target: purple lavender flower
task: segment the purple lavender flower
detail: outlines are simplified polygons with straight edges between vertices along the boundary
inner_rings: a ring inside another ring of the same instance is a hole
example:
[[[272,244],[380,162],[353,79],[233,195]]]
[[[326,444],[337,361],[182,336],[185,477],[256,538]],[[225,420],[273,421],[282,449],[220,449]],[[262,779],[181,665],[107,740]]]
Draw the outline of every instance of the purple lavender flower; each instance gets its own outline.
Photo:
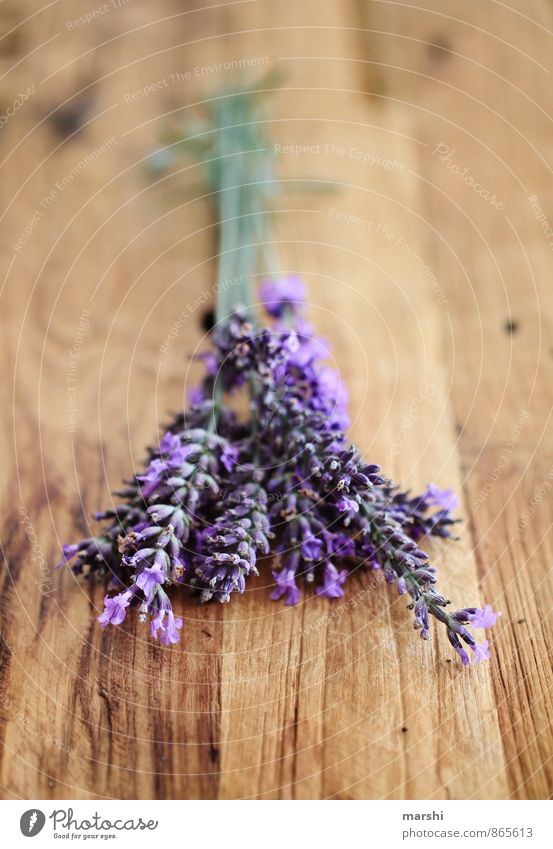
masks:
[[[167,468],[167,463],[158,458],[154,458],[150,463],[145,473],[136,476],[140,483],[143,498],[148,498],[156,489],[162,479]]]
[[[463,665],[468,665],[470,662],[469,656],[460,643],[454,646],[455,650],[459,656]]]
[[[305,285],[301,279],[295,275],[291,275],[276,279],[267,279],[262,281],[260,289],[261,300],[270,316],[281,318],[286,308],[293,308],[297,305],[305,301],[306,293]]]
[[[475,658],[475,662],[478,662],[490,659],[490,654],[488,641],[484,640],[481,644],[475,644],[472,648]]]
[[[439,488],[436,484],[429,483],[423,497],[430,505],[436,506],[445,511],[451,511],[456,510],[459,504],[458,499],[451,489],[446,490]]]
[[[331,354],[331,350],[328,342],[323,337],[317,337],[311,324],[299,317],[296,317],[294,326],[297,342],[296,349],[291,353],[290,362],[291,366],[304,369],[315,364],[319,361],[326,360]],[[279,321],[275,323],[274,328],[278,332],[285,332],[290,329],[285,321]]]
[[[209,411],[196,411],[192,418],[193,427],[177,432],[167,431],[160,442],[157,450],[153,450],[145,471],[128,484],[128,488],[121,493],[128,501],[125,505],[97,515],[99,520],[113,520],[104,536],[88,539],[64,549],[65,559],[77,558],[73,569],[77,574],[88,568],[88,574],[111,574],[114,583],[119,586],[132,583],[131,589],[111,599],[107,596],[105,609],[99,620],[102,625],[122,622],[131,599],[144,598],[140,616],[155,610],[165,583],[180,582],[190,567],[188,555],[184,548],[190,541],[191,534],[195,533],[196,514],[215,502],[219,492],[221,479],[237,456],[236,449],[222,434],[213,434],[200,425],[211,416]],[[170,626],[171,642],[176,628]],[[166,623],[173,623],[171,617],[167,616]]]
[[[63,561],[58,565],[63,565],[67,562],[73,559],[80,549],[80,544],[64,544],[62,547]]]
[[[205,530],[202,534],[203,543],[200,552],[195,558],[197,581],[194,586],[201,591],[202,602],[214,598],[221,602],[228,602],[233,592],[244,593],[247,576],[258,573],[256,565],[258,553],[267,554],[269,550],[270,525],[267,515],[267,495],[262,486],[254,482],[242,484],[242,479],[249,475],[256,476],[252,469],[246,466],[229,479],[234,487],[230,496],[218,505],[219,515],[214,526]]]
[[[314,409],[319,409],[332,415],[342,429],[346,429],[349,425],[349,418],[347,410],[349,398],[347,389],[338,371],[327,366],[324,366],[318,369],[317,376],[318,386],[313,405]]]
[[[237,462],[238,456],[238,447],[231,445],[227,445],[223,450],[221,456],[221,462],[225,470],[230,473],[234,468]]]
[[[458,520],[452,518],[450,510],[446,509],[441,509],[435,512],[430,512],[435,505],[432,496],[428,496],[428,489],[420,496],[412,496],[407,492],[400,492],[397,487],[384,485],[375,492],[375,497],[384,504],[392,517],[402,525],[413,539],[417,541],[428,535],[451,538],[451,528]]]
[[[104,627],[109,624],[118,625],[122,623],[126,616],[126,611],[134,594],[129,590],[113,597],[106,596],[104,600],[104,610],[97,620],[102,627]]]
[[[490,605],[486,605],[483,609],[475,609],[475,611],[469,615],[469,620],[473,628],[483,628],[488,629],[495,625],[497,619],[501,616],[501,612],[494,612]]]
[[[285,604],[292,606],[298,603],[301,597],[301,593],[296,584],[296,574],[294,569],[285,567],[279,572],[273,570],[273,576],[277,586],[271,593],[270,599],[277,600],[286,594]]]
[[[316,590],[317,595],[332,598],[342,597],[344,593],[341,587],[345,583],[348,573],[348,569],[338,570],[331,561],[324,564],[324,585]]]
[[[151,621],[151,634],[155,639],[159,638],[162,643],[166,646],[178,643],[180,638],[179,631],[183,627],[183,622],[181,618],[174,615],[171,604],[166,594],[162,591],[158,591],[157,606],[157,611]]]
[[[159,585],[162,586],[165,580],[165,573],[160,563],[158,562],[142,571],[138,576],[136,580],[136,586],[140,588],[146,598],[151,597]]]
[[[348,535],[340,531],[330,530],[325,530],[322,535],[325,541],[327,554],[343,560],[349,558],[354,557],[356,552],[355,541]]]
[[[191,386],[187,391],[187,397],[188,403],[192,406],[198,405],[205,401],[205,397],[203,385],[197,386]]]
[[[359,512],[359,505],[357,501],[350,497],[346,495],[339,495],[335,502],[335,505],[338,511],[347,513],[352,512]]]
[[[218,372],[220,367],[220,362],[216,355],[211,351],[197,355],[197,359],[200,359],[204,364],[206,370],[206,374],[211,377],[215,376]]]
[[[306,529],[301,544],[301,552],[305,560],[310,561],[315,561],[319,559],[323,550],[323,541],[315,537],[311,531],[308,523],[305,519]]]

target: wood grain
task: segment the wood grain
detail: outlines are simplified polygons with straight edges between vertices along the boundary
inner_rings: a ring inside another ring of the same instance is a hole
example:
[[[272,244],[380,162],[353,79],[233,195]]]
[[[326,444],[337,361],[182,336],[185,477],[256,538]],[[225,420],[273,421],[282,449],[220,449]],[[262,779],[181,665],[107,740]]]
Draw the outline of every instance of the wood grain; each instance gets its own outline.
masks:
[[[111,3],[94,17],[91,0],[63,0],[40,9],[27,0],[5,1],[0,12],[0,111],[4,116],[28,85],[35,90],[0,129],[2,361],[2,586],[0,598],[0,779],[3,798],[550,798],[553,787],[551,517],[553,486],[552,423],[552,245],[528,199],[533,196],[552,222],[551,6],[543,0],[529,0],[518,10],[506,3],[424,2],[249,2],[186,4],[168,1]],[[217,64],[241,62],[252,80],[270,64],[283,68],[286,84],[273,95],[270,131],[276,144],[312,146],[299,156],[280,154],[276,163],[288,189],[280,200],[274,235],[284,268],[303,273],[310,285],[313,322],[328,337],[351,394],[352,436],[365,453],[398,479],[417,488],[432,480],[459,490],[463,517],[460,543],[430,546],[447,593],[460,603],[491,601],[504,613],[492,637],[493,657],[489,666],[460,670],[442,639],[425,644],[415,639],[403,603],[369,574],[354,575],[345,598],[335,604],[309,596],[293,610],[268,601],[269,568],[236,603],[224,607],[177,601],[187,621],[181,647],[162,651],[135,622],[105,633],[94,624],[104,594],[50,568],[62,542],[86,533],[88,517],[138,464],[169,411],[178,409],[195,374],[184,355],[207,342],[200,325],[215,275],[216,247],[211,201],[187,190],[199,177],[193,164],[173,185],[149,180],[144,165],[166,116],[184,120],[215,86],[233,84],[240,72]],[[335,182],[336,192],[306,193],[293,184],[306,179]],[[167,355],[159,350],[182,310],[188,314]]]

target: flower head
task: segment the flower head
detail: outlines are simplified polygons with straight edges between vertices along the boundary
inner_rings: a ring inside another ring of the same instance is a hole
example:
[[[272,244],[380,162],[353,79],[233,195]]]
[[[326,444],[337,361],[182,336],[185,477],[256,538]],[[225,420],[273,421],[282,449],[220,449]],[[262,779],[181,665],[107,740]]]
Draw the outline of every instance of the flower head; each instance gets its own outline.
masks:
[[[181,617],[176,617],[171,610],[165,610],[163,608],[151,622],[151,632],[153,637],[157,639],[159,637],[160,641],[166,646],[178,643],[180,639],[179,630],[182,629],[183,621]]]
[[[62,550],[64,561],[70,561],[77,553],[80,549],[80,544],[63,544]]]
[[[342,597],[344,593],[341,587],[345,583],[348,573],[348,569],[338,570],[332,562],[327,562],[324,567],[324,582],[323,586],[317,589],[317,595],[332,598]]]
[[[187,391],[187,395],[188,403],[192,406],[201,404],[205,399],[203,384],[198,386],[193,386],[189,387]]]
[[[313,561],[318,560],[323,549],[323,541],[317,538],[308,530],[301,543],[301,551],[304,558],[309,561]]]
[[[346,495],[342,495],[337,498],[335,503],[338,511],[343,512],[359,512],[359,506],[358,502],[354,499]]]
[[[486,605],[483,609],[475,609],[475,611],[469,615],[469,620],[473,628],[484,628],[486,629],[494,626],[497,620],[502,614],[499,612],[494,612],[490,605]]]
[[[273,571],[273,576],[277,586],[271,593],[271,599],[275,600],[279,599],[286,594],[285,605],[293,605],[297,604],[301,597],[301,593],[296,584],[296,575],[293,569],[285,567],[279,572]]]
[[[466,666],[471,662],[468,655],[464,648],[460,645],[454,647],[461,660],[462,664]]]
[[[151,633],[154,638],[158,639],[166,646],[178,643],[180,638],[179,631],[182,627],[183,623],[181,618],[174,615],[170,601],[167,595],[162,589],[158,589],[154,600],[150,608],[155,614],[151,621]]]
[[[163,585],[165,579],[165,575],[163,569],[158,563],[153,563],[155,564],[143,570],[138,576],[136,580],[136,584],[143,592],[147,599],[153,594],[157,587]]]
[[[276,279],[266,279],[261,283],[260,292],[262,302],[270,315],[278,318],[282,317],[284,312],[287,307],[295,308],[300,304],[305,301],[306,295],[305,285],[301,279],[295,275],[289,275]]]
[[[474,654],[474,658],[475,662],[478,662],[490,659],[490,654],[488,641],[484,640],[481,644],[476,643],[471,647]]]
[[[104,600],[104,610],[97,620],[103,628],[109,624],[116,625],[122,624],[126,616],[126,611],[132,598],[132,591],[128,590],[113,597],[106,596]]]
[[[237,462],[238,458],[238,448],[235,446],[230,444],[225,446],[222,452],[221,457],[221,463],[227,472],[231,472],[234,468]]]
[[[251,474],[251,470],[245,466],[229,477],[234,488],[226,498],[218,504],[219,515],[214,525],[205,529],[201,536],[200,553],[195,557],[196,573],[198,580],[197,587],[201,592],[202,601],[208,601],[214,598],[221,602],[228,602],[233,592],[244,593],[246,580],[251,573],[257,574],[256,564],[258,553],[268,554],[269,548],[268,538],[270,531],[267,515],[267,494],[261,485],[251,482],[241,485],[241,480]]]
[[[443,510],[450,511],[457,509],[459,502],[457,497],[451,489],[446,490],[439,488],[436,484],[429,483],[423,496],[429,505],[432,505],[438,507]]]

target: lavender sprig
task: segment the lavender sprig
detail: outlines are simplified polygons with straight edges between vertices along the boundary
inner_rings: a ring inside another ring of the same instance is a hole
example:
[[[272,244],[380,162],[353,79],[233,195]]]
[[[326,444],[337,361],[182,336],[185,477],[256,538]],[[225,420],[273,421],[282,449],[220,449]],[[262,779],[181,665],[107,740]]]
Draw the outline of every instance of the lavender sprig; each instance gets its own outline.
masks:
[[[195,585],[201,592],[201,602],[207,602],[213,598],[221,602],[229,602],[233,592],[244,593],[247,576],[259,574],[256,566],[258,554],[268,554],[271,534],[267,511],[268,500],[267,494],[259,480],[260,476],[253,468],[242,468],[236,475],[231,477],[231,484],[235,487],[225,499],[217,505],[218,516],[214,525],[203,532],[201,551],[194,559],[197,581]],[[247,481],[248,473],[252,479]]]
[[[299,603],[304,585],[315,587],[317,595],[332,599],[341,597],[349,574],[362,567],[376,569],[408,599],[420,637],[429,639],[431,618],[445,626],[448,640],[465,664],[489,658],[488,641],[478,643],[469,628],[490,628],[500,615],[490,608],[465,607],[449,613],[450,601],[437,590],[437,572],[420,546],[427,536],[451,538],[457,501],[453,493],[431,484],[418,496],[401,490],[382,473],[378,465],[366,462],[348,439],[347,392],[337,371],[328,366],[329,344],[316,336],[305,315],[306,287],[297,275],[280,275],[262,281],[259,295],[271,324],[257,324],[250,287],[253,267],[267,251],[267,204],[277,187],[259,113],[260,101],[254,92],[240,91],[210,101],[209,121],[193,139],[178,138],[171,145],[171,150],[192,149],[205,157],[204,173],[207,184],[217,198],[220,227],[219,291],[216,311],[218,323],[212,335],[213,350],[198,355],[204,365],[204,378],[190,393],[191,408],[175,416],[157,447],[150,450],[144,469],[125,483],[121,504],[94,517],[108,525],[99,535],[62,549],[75,574],[104,579],[118,594],[106,595],[100,625],[121,625],[132,608],[142,623],[150,622],[151,635],[168,645],[178,642],[183,620],[174,614],[168,592],[188,588],[203,601],[227,602],[246,590],[248,579],[258,574],[259,558],[271,552],[281,561],[273,573],[275,585],[270,596],[291,605]],[[237,390],[249,393],[249,419],[241,420],[225,402]]]

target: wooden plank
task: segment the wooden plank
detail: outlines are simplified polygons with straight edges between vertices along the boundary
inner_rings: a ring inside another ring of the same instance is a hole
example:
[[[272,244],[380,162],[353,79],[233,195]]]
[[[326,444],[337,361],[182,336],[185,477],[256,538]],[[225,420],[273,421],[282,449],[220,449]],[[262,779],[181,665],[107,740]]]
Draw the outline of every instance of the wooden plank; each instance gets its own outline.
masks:
[[[551,420],[551,362],[545,343],[551,318],[550,248],[529,199],[536,193],[551,217],[546,198],[552,175],[548,157],[543,155],[551,127],[550,107],[543,86],[552,65],[539,29],[549,22],[545,4],[533,3],[523,16],[506,7],[494,9],[493,16],[471,20],[481,26],[471,34],[472,50],[481,57],[479,66],[452,55],[443,59],[440,73],[433,73],[430,57],[420,71],[428,75],[413,100],[414,110],[420,111],[420,138],[429,146],[419,162],[429,220],[440,222],[438,240],[428,228],[426,242],[451,307],[451,333],[445,356],[451,364],[451,401],[460,430],[457,446],[462,460],[467,515],[477,558],[483,595],[495,601],[505,613],[494,642],[498,656],[493,668],[494,699],[501,730],[509,795],[515,798],[547,798],[551,795],[550,726],[545,720],[551,693],[551,617],[548,545],[550,522],[547,506]],[[452,45],[463,44],[467,26],[456,21],[447,21],[447,38]],[[466,167],[484,192],[480,195],[458,175]],[[480,791],[489,794],[492,784],[486,780]],[[538,512],[535,497],[546,502]],[[499,208],[489,201],[495,195]]]

